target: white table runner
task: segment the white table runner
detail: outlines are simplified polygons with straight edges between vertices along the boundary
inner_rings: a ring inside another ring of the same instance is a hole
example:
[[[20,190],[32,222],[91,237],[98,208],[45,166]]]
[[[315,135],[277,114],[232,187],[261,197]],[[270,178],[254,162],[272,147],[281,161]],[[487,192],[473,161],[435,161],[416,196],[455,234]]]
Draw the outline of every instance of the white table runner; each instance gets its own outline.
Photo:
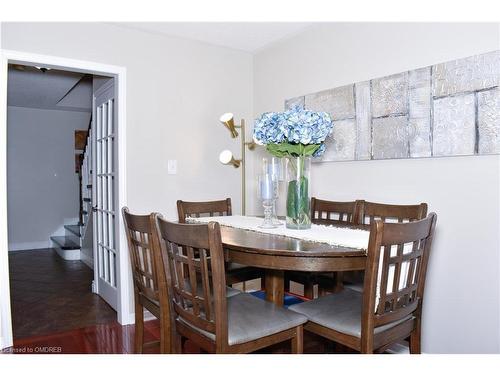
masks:
[[[199,223],[218,222],[221,226],[225,226],[248,230],[270,234],[279,235],[308,241],[324,243],[335,246],[366,250],[368,246],[369,234],[369,230],[356,229],[312,224],[310,229],[300,230],[286,229],[285,221],[280,220],[281,225],[273,229],[265,229],[258,227],[263,223],[263,218],[248,216],[242,216],[234,215],[232,216],[217,216],[211,217],[189,218],[185,219],[192,223]]]

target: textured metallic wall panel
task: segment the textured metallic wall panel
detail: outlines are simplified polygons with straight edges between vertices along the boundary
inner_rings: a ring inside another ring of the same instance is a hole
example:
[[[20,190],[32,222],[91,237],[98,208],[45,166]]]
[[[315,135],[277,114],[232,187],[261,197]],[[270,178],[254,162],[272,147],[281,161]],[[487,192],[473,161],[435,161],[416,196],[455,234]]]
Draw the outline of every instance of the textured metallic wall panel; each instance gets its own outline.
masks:
[[[333,89],[320,92],[314,94],[306,95],[305,100],[305,105],[307,109],[326,112],[330,114],[333,120],[340,120],[355,117],[354,92],[353,91],[354,87],[351,83],[351,85],[344,86]]]
[[[500,85],[500,50],[488,53],[439,64],[433,66],[433,96],[438,97],[452,95],[457,93],[475,91]]]
[[[371,157],[371,107],[370,82],[366,81],[355,84],[355,94],[356,116],[356,149],[355,160],[369,160]]]
[[[476,136],[475,117],[475,99],[474,94],[467,94],[463,95],[448,97],[434,100],[434,115],[433,138],[433,156],[473,155],[475,151],[475,140]]]
[[[500,88],[494,89],[477,93],[478,113],[478,150],[479,154],[489,154],[500,153]]]
[[[409,149],[410,157],[427,157],[431,156],[431,67],[410,71],[408,75],[409,79],[409,126],[408,131]]]
[[[388,117],[373,119],[372,124],[373,137],[372,141],[373,159],[383,159],[404,158],[408,158],[408,135],[407,116],[398,116],[396,117]]]
[[[373,117],[379,117],[391,115],[405,115],[407,111],[408,74],[406,72],[390,76],[372,80],[372,93],[371,97],[372,109],[372,113]]]
[[[356,123],[354,119],[342,120],[334,121],[333,133],[326,145],[326,153],[322,156],[321,161],[330,161],[353,160],[355,159],[356,142]]]

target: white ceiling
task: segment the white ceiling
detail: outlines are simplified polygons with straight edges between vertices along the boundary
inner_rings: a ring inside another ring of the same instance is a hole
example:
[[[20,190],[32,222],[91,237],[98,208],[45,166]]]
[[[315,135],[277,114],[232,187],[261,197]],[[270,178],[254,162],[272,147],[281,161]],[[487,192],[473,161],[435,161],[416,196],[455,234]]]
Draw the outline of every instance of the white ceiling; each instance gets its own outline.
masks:
[[[132,28],[153,33],[181,37],[191,39],[250,52],[254,52],[274,42],[297,33],[308,27],[312,23],[284,22],[240,22],[236,23],[222,22],[124,22],[122,23],[115,23],[115,25]]]
[[[85,112],[90,112],[92,107],[92,78],[81,73],[55,70],[50,70],[45,73],[33,67],[21,67],[17,65],[15,66],[9,66],[8,75],[8,105],[12,106],[45,109],[63,110]]]

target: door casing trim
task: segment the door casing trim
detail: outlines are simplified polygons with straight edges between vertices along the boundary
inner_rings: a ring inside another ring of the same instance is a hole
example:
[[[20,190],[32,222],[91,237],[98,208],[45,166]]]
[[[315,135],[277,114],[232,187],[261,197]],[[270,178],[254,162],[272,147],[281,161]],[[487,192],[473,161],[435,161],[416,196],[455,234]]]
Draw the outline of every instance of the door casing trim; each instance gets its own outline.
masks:
[[[9,280],[8,255],[8,240],[7,189],[7,92],[8,64],[13,63],[29,65],[41,65],[53,68],[63,69],[92,74],[109,75],[114,77],[117,91],[118,119],[117,123],[118,141],[118,208],[127,205],[126,177],[126,67],[111,65],[88,61],[48,55],[44,55],[12,50],[0,49],[0,123],[4,125],[0,132],[0,349],[11,346],[13,343]],[[119,230],[118,259],[117,266],[118,307],[117,312],[118,322],[123,325],[133,323],[134,319],[133,305],[131,296],[133,288],[126,238],[122,216],[117,214]]]

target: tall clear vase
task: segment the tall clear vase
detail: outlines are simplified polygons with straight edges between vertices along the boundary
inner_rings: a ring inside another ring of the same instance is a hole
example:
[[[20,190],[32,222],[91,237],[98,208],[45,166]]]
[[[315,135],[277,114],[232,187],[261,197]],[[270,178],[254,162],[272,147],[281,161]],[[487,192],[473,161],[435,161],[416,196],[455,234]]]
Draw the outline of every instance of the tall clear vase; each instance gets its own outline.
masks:
[[[286,160],[286,172],[287,194],[286,207],[287,211],[286,220],[286,227],[292,229],[308,229],[311,227],[310,204],[310,175],[311,157],[305,156],[289,157]]]

